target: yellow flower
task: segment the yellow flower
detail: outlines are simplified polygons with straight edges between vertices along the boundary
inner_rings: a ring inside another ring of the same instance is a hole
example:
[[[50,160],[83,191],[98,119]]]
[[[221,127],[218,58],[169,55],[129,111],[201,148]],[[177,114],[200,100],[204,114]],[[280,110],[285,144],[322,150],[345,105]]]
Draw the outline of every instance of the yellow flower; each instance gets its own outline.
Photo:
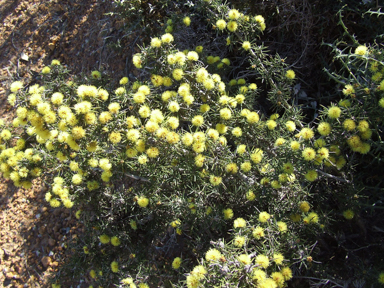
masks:
[[[145,165],[148,161],[148,159],[146,155],[141,155],[138,157],[138,161],[141,165]]]
[[[287,230],[287,224],[285,222],[279,221],[275,224],[277,224],[278,228],[279,231],[283,233],[285,233]]]
[[[314,137],[314,133],[310,128],[306,128],[306,127],[302,129],[299,134],[303,139],[308,140]]]
[[[286,73],[286,77],[289,79],[294,79],[295,77],[295,72],[292,70],[288,70]]]
[[[241,164],[240,167],[243,172],[249,172],[251,170],[252,166],[250,162],[245,162]]]
[[[242,135],[242,131],[240,127],[235,127],[232,131],[232,135],[234,135],[236,137],[241,137]]]
[[[256,264],[260,266],[265,269],[269,266],[270,263],[268,257],[264,255],[260,254],[261,255],[257,255],[255,259]]]
[[[114,246],[119,246],[121,243],[120,239],[116,236],[113,236],[111,239],[111,244]]]
[[[191,121],[193,125],[199,127],[204,123],[204,119],[203,116],[199,115],[198,115],[194,117],[193,117],[192,121]]]
[[[168,44],[174,41],[174,37],[169,33],[167,33],[163,35],[162,34],[161,41],[164,43]]]
[[[277,125],[276,121],[272,120],[267,120],[266,123],[266,125],[269,130],[273,130],[275,129]]]
[[[384,284],[384,272],[383,272],[381,273],[380,273],[378,277],[378,281],[380,284]]]
[[[232,9],[228,11],[228,18],[232,20],[235,20],[239,18],[240,16],[240,15],[239,11],[235,9]]]
[[[147,156],[151,158],[155,158],[159,155],[159,151],[158,148],[154,147],[149,147],[151,148],[147,149],[146,154],[149,155]]]
[[[251,43],[248,41],[244,41],[242,45],[242,48],[247,51],[251,48]]]
[[[157,37],[153,38],[151,40],[151,47],[157,48],[161,47],[162,41]]]
[[[182,69],[174,69],[172,73],[173,78],[178,81],[180,81],[183,77],[184,73]]]
[[[115,261],[113,261],[110,266],[111,266],[111,269],[113,273],[117,273],[119,271],[119,267],[117,262]]]
[[[108,235],[104,234],[100,236],[99,235],[99,239],[102,244],[106,244],[110,242],[110,237]]]
[[[329,123],[325,122],[321,122],[318,126],[317,130],[318,130],[319,133],[323,136],[325,136],[329,135],[332,129],[331,125]]]
[[[265,236],[264,229],[261,227],[259,226],[255,228],[252,233],[253,237],[258,240]]]
[[[311,160],[315,159],[316,155],[316,153],[314,149],[310,148],[305,148],[302,153],[302,157],[307,161],[311,161]]]
[[[51,70],[48,66],[47,66],[43,67],[43,69],[41,71],[42,74],[49,74]]]
[[[344,95],[349,96],[347,95],[351,95],[355,93],[355,90],[353,86],[349,84],[347,84],[342,91]]]
[[[242,218],[238,218],[234,220],[234,228],[242,228],[246,227],[246,221]]]
[[[224,218],[226,220],[232,219],[234,215],[233,210],[229,208],[223,210]]]
[[[78,185],[82,183],[82,176],[80,174],[76,174],[72,176],[72,182],[73,184]]]
[[[238,26],[237,22],[235,21],[229,21],[227,25],[227,29],[231,32],[235,32],[237,30]]]
[[[147,207],[149,203],[149,199],[144,197],[139,197],[137,200],[138,205],[143,208]]]
[[[210,178],[210,182],[213,186],[217,186],[221,184],[222,180],[222,178],[218,176],[211,175]]]
[[[340,108],[336,106],[333,106],[328,109],[328,114],[327,112],[329,118],[335,119],[339,118],[341,114],[341,110]]]
[[[96,79],[100,79],[101,77],[101,73],[98,71],[92,71],[91,74],[92,78]]]
[[[309,181],[312,182],[318,178],[318,173],[314,170],[310,170],[305,174],[305,178]]]
[[[291,279],[292,279],[292,271],[289,267],[285,267],[281,269],[281,273],[283,276],[285,281],[287,281]]]
[[[188,17],[184,17],[183,22],[186,26],[190,26],[191,21],[190,17],[186,16]]]
[[[355,50],[354,54],[363,56],[364,55],[367,53],[367,47],[362,45],[361,45],[359,46],[355,49]]]
[[[132,59],[132,61],[136,68],[142,68],[142,64],[143,62],[141,56],[142,55],[138,53],[134,55]]]
[[[214,262],[219,260],[222,256],[222,254],[217,249],[213,248],[211,248],[211,249],[207,251],[205,257],[208,262]]]
[[[269,213],[265,212],[262,212],[259,214],[259,218],[258,218],[260,222],[264,223],[268,221],[270,218],[271,217]]]
[[[114,144],[116,144],[120,142],[121,140],[121,134],[118,132],[111,132],[113,133],[109,134],[109,140]]]
[[[179,269],[180,265],[181,265],[182,259],[180,257],[176,257],[173,261],[172,264],[172,268],[175,269]]]
[[[247,122],[251,124],[256,123],[258,122],[260,118],[258,114],[255,112],[251,112],[247,114],[246,113]]]
[[[348,209],[349,210],[345,210],[343,213],[344,218],[345,216],[345,219],[350,220],[354,218],[354,212],[352,210]]]
[[[273,280],[279,287],[283,287],[284,283],[284,277],[281,272],[272,272],[270,276]]]
[[[216,26],[219,30],[223,30],[225,29],[227,24],[223,19],[220,19],[216,21]]]
[[[235,237],[233,242],[235,246],[240,248],[240,247],[244,246],[245,242],[245,237],[243,236],[239,236],[239,235]]]
[[[193,51],[189,51],[191,52],[188,52],[187,57],[187,59],[193,61],[197,61],[199,58],[199,54],[198,56],[197,52]]]

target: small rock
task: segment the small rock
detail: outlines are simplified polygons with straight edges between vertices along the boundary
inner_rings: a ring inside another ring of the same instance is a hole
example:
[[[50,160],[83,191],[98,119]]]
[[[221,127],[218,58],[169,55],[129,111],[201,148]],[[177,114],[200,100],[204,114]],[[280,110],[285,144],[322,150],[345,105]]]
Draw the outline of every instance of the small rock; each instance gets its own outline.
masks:
[[[48,245],[50,246],[54,246],[56,242],[54,239],[50,238],[48,241]]]
[[[44,268],[47,268],[50,264],[52,261],[50,257],[48,256],[44,256],[41,260],[42,265],[43,263]]]

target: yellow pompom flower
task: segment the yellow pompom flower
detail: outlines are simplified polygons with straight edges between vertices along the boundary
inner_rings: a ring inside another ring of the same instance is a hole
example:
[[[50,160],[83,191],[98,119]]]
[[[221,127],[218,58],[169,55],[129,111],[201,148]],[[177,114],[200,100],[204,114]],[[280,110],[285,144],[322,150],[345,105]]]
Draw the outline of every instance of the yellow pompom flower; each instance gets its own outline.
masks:
[[[283,233],[285,233],[287,230],[287,224],[285,222],[279,221],[275,224],[277,224],[278,228],[279,231]]]
[[[162,41],[157,37],[153,38],[151,40],[151,47],[156,48],[157,48],[161,47]]]
[[[353,86],[349,84],[347,84],[342,91],[343,94],[347,96],[350,95],[354,94],[355,92],[355,90]]]
[[[181,265],[182,259],[180,257],[176,257],[173,261],[172,264],[172,268],[175,269],[179,269],[180,265]]]
[[[147,149],[146,154],[149,156],[147,157],[154,158],[158,157],[159,153],[159,152],[158,148],[154,147],[151,147]]]
[[[234,220],[234,228],[242,228],[246,227],[246,221],[242,218],[238,218]]]
[[[325,136],[329,135],[332,129],[331,125],[329,123],[325,122],[321,122],[318,126],[318,128],[317,129],[320,135]]]
[[[287,281],[291,279],[292,279],[292,271],[289,267],[285,267],[281,269],[281,273],[283,276],[285,281]]]
[[[378,281],[380,284],[384,284],[384,272],[383,272],[381,273],[380,273],[378,277]]]
[[[174,41],[174,37],[169,33],[167,33],[161,36],[161,41],[166,44],[168,44]]]
[[[187,26],[190,26],[191,21],[190,17],[186,16],[188,17],[184,17],[183,19],[183,23]]]
[[[140,155],[138,158],[138,160],[139,164],[144,165],[148,162],[148,157],[145,155]],[[139,150],[138,148],[137,150]]]
[[[299,134],[303,139],[308,140],[314,137],[314,133],[310,128],[306,128],[306,127],[302,129],[299,133]]]
[[[216,27],[220,30],[224,30],[226,28],[227,24],[223,19],[220,19],[216,21]]]
[[[231,118],[232,114],[230,109],[228,108],[224,108],[220,110],[220,118],[224,119],[225,120],[229,120]],[[218,129],[219,133],[221,132]]]
[[[137,200],[138,205],[143,208],[147,207],[149,203],[149,199],[144,197],[139,197]]]
[[[267,120],[266,123],[266,125],[269,130],[273,130],[275,129],[277,125],[276,121],[272,120]]]
[[[223,210],[224,219],[227,220],[232,219],[234,215],[233,210],[229,208]]]
[[[328,109],[328,114],[327,112],[328,117],[332,119],[336,119],[340,117],[341,113],[341,109],[340,108],[336,106],[333,106]]]
[[[102,244],[108,244],[110,241],[110,237],[108,235],[104,234],[100,236],[99,235],[99,239]]]
[[[236,128],[232,129],[232,135],[236,137],[241,137],[242,135],[242,131],[240,127],[234,127]]]
[[[250,50],[251,46],[251,43],[248,41],[244,41],[242,45],[242,48],[247,51]]]
[[[132,61],[135,67],[138,68],[142,68],[142,65],[143,61],[141,57],[141,54],[138,53],[134,55],[132,59]]]
[[[302,152],[302,157],[307,161],[311,161],[315,159],[316,155],[316,153],[314,149],[310,148],[305,148]]]
[[[289,79],[294,79],[295,77],[295,72],[292,70],[288,70],[286,73],[286,77]]]
[[[239,247],[239,248],[244,246],[245,242],[245,238],[246,237],[242,236],[237,235],[234,239],[233,242],[234,246]]]
[[[270,263],[268,257],[264,255],[260,254],[261,255],[257,255],[255,259],[255,263],[265,269],[269,266]]]
[[[51,70],[48,66],[47,66],[43,67],[43,69],[41,71],[42,74],[48,74],[52,71]]]
[[[72,176],[72,182],[73,184],[78,185],[82,183],[82,176],[80,174],[76,174]]]
[[[348,209],[349,210],[345,210],[343,213],[344,218],[348,220],[350,220],[354,218],[354,212],[352,210]]]
[[[231,32],[235,32],[237,30],[238,26],[237,22],[235,21],[229,21],[227,24],[227,29]]]
[[[232,20],[235,20],[239,18],[240,16],[240,15],[239,11],[235,9],[232,9],[228,11],[228,18]]]
[[[116,236],[113,236],[111,239],[111,244],[114,246],[119,246],[121,243],[120,239]]]
[[[173,78],[178,81],[180,81],[183,77],[184,73],[182,69],[174,69],[172,73]]]
[[[111,120],[112,118],[111,114],[110,113],[105,111],[105,112],[100,113],[99,118],[99,120],[101,124],[105,124]]]
[[[259,240],[263,237],[265,236],[264,229],[262,227],[258,226],[252,231],[252,233],[253,237],[258,240]]]
[[[192,121],[191,121],[194,126],[200,127],[202,124],[203,126],[204,120],[203,116],[199,115],[196,115],[198,116],[193,117]]]
[[[273,280],[278,286],[279,287],[283,287],[285,279],[284,278],[284,277],[281,272],[272,272],[270,276]]]
[[[113,273],[117,273],[119,271],[119,267],[117,262],[115,261],[113,261],[110,266],[111,266],[111,269]]]
[[[253,112],[251,112],[246,115],[244,116],[247,118],[247,122],[251,124],[257,123],[258,122],[260,118],[258,114],[259,113]]]
[[[210,182],[213,186],[217,186],[221,184],[222,182],[222,178],[218,176],[211,175],[210,178]],[[196,144],[201,144],[199,143],[198,143]]]
[[[150,114],[151,111],[149,107],[145,105],[146,106],[141,106],[139,110],[139,114],[141,118],[147,118],[151,115]]]
[[[215,262],[219,260],[222,256],[222,255],[219,250],[215,249],[216,248],[211,248],[211,249],[207,251],[205,257],[208,262]]]
[[[252,262],[250,256],[245,254],[240,254],[242,255],[238,256],[238,261],[243,264],[246,265],[252,264],[250,263]]]
[[[305,175],[306,180],[310,181],[311,182],[315,181],[318,177],[318,173],[314,170],[309,170]]]
[[[110,141],[114,144],[116,144],[120,142],[122,138],[120,133],[118,132],[112,132],[111,134],[110,132],[108,139],[109,137],[109,141]]]
[[[264,223],[267,222],[270,218],[271,217],[269,213],[265,212],[262,212],[260,213],[258,218],[260,222]]]
[[[363,45],[359,45],[361,46],[358,46],[355,50],[354,54],[363,56],[364,55],[366,54],[368,49],[367,48],[367,47]]]

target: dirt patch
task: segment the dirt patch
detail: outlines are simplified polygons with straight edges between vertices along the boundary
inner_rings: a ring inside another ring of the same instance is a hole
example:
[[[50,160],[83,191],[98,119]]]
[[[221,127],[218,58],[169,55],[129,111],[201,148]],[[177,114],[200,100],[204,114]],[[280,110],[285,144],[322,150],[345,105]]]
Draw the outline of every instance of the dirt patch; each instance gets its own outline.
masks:
[[[74,1],[0,0],[0,36],[0,106],[0,117],[11,121],[13,112],[8,104],[6,95],[9,84],[16,80],[21,80],[26,86],[38,80],[40,70],[54,59],[58,60],[75,74],[83,73],[88,74],[94,69],[119,77],[126,77],[133,48],[116,50],[113,46],[114,41],[122,36],[123,24],[105,14],[111,11],[112,1]],[[66,247],[67,241],[77,237],[82,231],[81,225],[74,216],[75,209],[51,209],[44,199],[45,189],[41,182],[35,181],[32,188],[28,190],[16,188],[11,181],[0,180],[0,287],[47,287],[49,283],[49,276],[54,274],[72,253]]]

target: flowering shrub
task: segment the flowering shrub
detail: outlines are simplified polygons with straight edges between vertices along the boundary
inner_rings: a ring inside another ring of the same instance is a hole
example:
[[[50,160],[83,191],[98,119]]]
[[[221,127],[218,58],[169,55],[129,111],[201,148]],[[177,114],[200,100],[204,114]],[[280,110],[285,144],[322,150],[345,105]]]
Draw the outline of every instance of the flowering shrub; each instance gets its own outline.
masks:
[[[0,133],[1,141],[0,167],[3,177],[11,179],[15,185],[30,189],[32,178],[43,177],[50,187],[44,198],[54,208],[62,205],[69,209],[77,207],[76,217],[86,222],[90,228],[80,244],[83,263],[92,263],[88,271],[91,283],[120,283],[131,287],[151,285],[184,285],[188,287],[229,286],[283,287],[295,274],[311,263],[317,233],[327,227],[329,221],[314,198],[324,197],[311,188],[318,183],[353,183],[352,168],[360,157],[378,158],[381,147],[378,125],[382,125],[384,102],[383,58],[379,48],[360,46],[351,52],[335,50],[350,76],[346,82],[342,72],[331,76],[344,85],[341,92],[342,98],[320,112],[320,116],[310,123],[304,121],[304,113],[291,97],[297,74],[277,55],[271,56],[256,40],[267,27],[262,15],[246,15],[217,1],[199,1],[197,9],[202,16],[185,15],[169,23],[163,34],[152,38],[149,45],[133,56],[132,61],[140,76],[133,82],[124,76],[115,87],[98,71],[92,72],[90,79],[70,79],[69,73],[57,60],[42,70],[42,83],[26,87],[22,80],[11,83],[8,103],[16,108],[13,123],[4,124]],[[204,21],[203,15],[209,15],[209,29],[204,30],[203,36],[216,38],[218,42],[210,45],[208,40],[186,43],[180,38],[198,21]],[[343,191],[336,195],[345,201],[346,209],[341,212],[347,220],[354,217],[352,203]]]

